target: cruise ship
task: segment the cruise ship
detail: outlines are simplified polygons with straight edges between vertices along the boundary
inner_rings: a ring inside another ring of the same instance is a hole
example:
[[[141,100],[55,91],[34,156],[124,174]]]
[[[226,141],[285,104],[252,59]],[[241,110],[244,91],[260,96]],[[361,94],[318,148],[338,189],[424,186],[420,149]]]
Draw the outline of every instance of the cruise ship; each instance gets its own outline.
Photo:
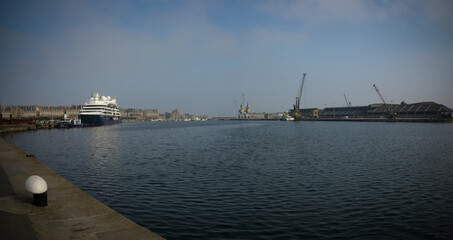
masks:
[[[101,96],[97,92],[94,97],[93,94],[90,99],[85,104],[79,113],[79,116],[84,127],[85,126],[96,126],[117,124],[123,123],[122,122],[119,109],[115,97],[111,98],[110,96]]]

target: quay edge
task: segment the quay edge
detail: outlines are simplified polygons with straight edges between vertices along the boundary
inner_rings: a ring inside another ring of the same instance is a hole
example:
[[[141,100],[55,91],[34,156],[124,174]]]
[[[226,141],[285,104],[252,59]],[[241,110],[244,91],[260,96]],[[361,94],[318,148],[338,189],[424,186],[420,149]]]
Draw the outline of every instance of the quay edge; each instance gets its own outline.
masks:
[[[309,121],[327,121],[350,122],[414,122],[423,123],[421,122],[428,123],[453,123],[453,119],[435,119],[413,118],[398,118],[394,119],[378,118],[349,118],[345,119],[339,118],[304,118],[306,119],[293,120],[287,122]],[[220,120],[243,121],[280,121],[280,119],[235,119],[231,118],[233,119],[218,119]]]
[[[429,123],[453,123],[453,119],[433,119],[413,118],[398,118],[394,119],[378,118],[353,118],[343,119],[339,118],[333,119],[327,119],[329,118],[324,119],[320,118],[321,119],[301,119],[297,121],[330,121],[351,122],[417,122],[422,123],[420,122]]]
[[[0,136],[0,223],[6,223],[9,228],[1,231],[0,238],[13,239],[98,239],[102,240],[113,239],[165,239],[160,236],[135,223],[103,204],[62,177],[31,155],[24,152]],[[32,194],[26,191],[24,185],[26,179],[32,175],[38,175],[46,180],[48,187],[48,207],[37,207],[32,204]]]

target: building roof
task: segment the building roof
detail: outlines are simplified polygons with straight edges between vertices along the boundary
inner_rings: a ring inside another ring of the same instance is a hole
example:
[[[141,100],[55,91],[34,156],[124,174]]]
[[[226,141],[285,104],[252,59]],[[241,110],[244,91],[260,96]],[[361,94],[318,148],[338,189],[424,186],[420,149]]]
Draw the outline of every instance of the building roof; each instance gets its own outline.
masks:
[[[443,112],[453,112],[453,110],[441,104],[440,104],[433,102],[420,102],[418,103],[408,104],[392,105],[392,110],[398,114],[437,114]],[[373,113],[383,113],[387,111],[386,106],[382,106],[370,111]]]

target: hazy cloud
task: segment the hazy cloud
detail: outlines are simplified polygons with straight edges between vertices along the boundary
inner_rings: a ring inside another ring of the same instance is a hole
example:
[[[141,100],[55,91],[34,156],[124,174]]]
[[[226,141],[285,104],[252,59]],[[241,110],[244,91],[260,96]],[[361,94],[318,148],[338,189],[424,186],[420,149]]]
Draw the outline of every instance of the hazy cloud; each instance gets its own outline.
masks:
[[[369,22],[383,22],[402,19],[403,16],[408,16],[427,19],[431,21],[442,21],[451,22],[453,18],[451,13],[453,9],[453,2],[446,0],[436,0],[432,1],[416,0],[392,0],[372,1],[350,0],[340,0],[336,1],[326,0],[305,0],[303,1],[291,0],[289,1],[268,1],[259,7],[261,10],[275,17],[283,19],[298,19],[307,23],[332,22],[360,23]]]

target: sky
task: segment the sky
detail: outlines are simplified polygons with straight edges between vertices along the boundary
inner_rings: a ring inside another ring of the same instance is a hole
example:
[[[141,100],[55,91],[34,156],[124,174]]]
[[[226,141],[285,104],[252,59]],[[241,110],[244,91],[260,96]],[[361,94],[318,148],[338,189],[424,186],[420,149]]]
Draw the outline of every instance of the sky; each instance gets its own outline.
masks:
[[[85,103],[93,92],[116,97],[121,108],[158,109],[160,113],[177,109],[182,113],[202,114],[212,116],[237,116],[235,101],[242,102],[242,93],[246,96],[252,112],[281,112],[292,108],[301,83],[302,74],[307,73],[301,104],[302,108],[346,107],[345,94],[353,106],[363,106],[381,101],[371,85],[376,84],[387,101],[395,103],[433,101],[453,108],[453,0],[401,0],[365,1],[354,0],[246,1],[196,0],[184,1],[148,0],[124,1],[114,0],[42,1],[0,0],[0,105],[68,105]]]

